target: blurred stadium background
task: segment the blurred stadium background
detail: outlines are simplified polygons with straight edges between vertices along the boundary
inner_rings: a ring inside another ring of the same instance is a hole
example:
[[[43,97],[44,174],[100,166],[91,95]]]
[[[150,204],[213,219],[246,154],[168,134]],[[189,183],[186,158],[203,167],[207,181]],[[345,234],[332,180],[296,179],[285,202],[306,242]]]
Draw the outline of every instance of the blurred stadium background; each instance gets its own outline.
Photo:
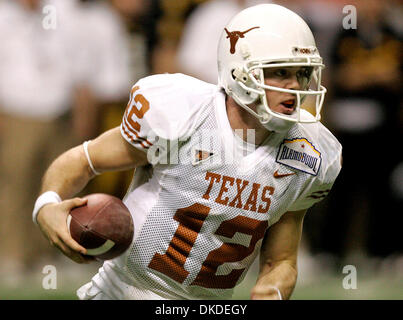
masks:
[[[181,72],[216,83],[216,44],[220,33],[227,20],[244,7],[258,3],[271,2],[281,4],[299,13],[311,26],[327,68],[324,75],[324,84],[328,89],[323,112],[323,121],[343,144],[343,169],[330,195],[310,210],[306,216],[299,260],[299,277],[292,299],[403,299],[403,242],[401,237],[403,198],[403,159],[400,151],[403,123],[402,78],[403,72],[403,0],[290,0],[284,1],[226,0],[0,0],[0,237],[0,299],[76,299],[75,290],[90,279],[101,264],[75,265],[48,244],[31,220],[32,207],[39,191],[40,179],[49,163],[61,152],[119,124],[126,105],[131,86],[140,78],[149,74]],[[93,180],[82,193],[103,192],[123,197],[133,172],[105,174]],[[235,292],[234,299],[248,299],[257,271],[256,263]],[[58,288],[45,290],[42,283],[47,274],[41,272],[46,265],[56,266]],[[343,282],[349,274],[343,273],[343,267],[353,265],[357,273],[357,289],[344,289]]]

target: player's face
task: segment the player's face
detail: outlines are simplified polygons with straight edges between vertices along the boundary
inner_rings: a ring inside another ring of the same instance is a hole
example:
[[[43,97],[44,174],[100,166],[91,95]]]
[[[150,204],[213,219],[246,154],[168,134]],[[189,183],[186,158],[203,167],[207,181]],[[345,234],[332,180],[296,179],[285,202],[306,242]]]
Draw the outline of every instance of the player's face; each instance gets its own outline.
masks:
[[[277,68],[267,68],[264,70],[265,84],[285,89],[296,90],[302,90],[306,89],[307,84],[309,81],[310,75],[312,71],[311,68],[305,67],[281,67]],[[297,104],[296,95],[289,93],[275,91],[266,89],[266,95],[270,109],[276,112],[288,115],[291,115],[294,111]]]

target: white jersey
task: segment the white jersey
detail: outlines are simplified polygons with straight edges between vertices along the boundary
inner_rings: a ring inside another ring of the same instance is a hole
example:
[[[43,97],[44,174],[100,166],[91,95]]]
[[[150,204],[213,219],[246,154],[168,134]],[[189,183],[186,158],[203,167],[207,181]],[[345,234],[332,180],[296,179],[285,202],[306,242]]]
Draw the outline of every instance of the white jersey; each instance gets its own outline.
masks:
[[[285,212],[307,209],[327,195],[341,168],[341,146],[334,136],[320,123],[308,124],[295,124],[287,134],[271,134],[263,144],[255,148],[253,143],[242,143],[231,128],[226,114],[225,95],[218,87],[181,74],[167,74],[147,77],[139,81],[132,89],[130,100],[121,125],[121,134],[134,147],[147,152],[152,166],[138,169],[124,201],[132,213],[135,233],[131,247],[119,258],[106,262],[90,284],[79,292],[80,298],[86,298],[100,290],[113,299],[141,298],[194,299],[226,299],[231,297],[234,287],[241,282],[260,249],[265,234],[268,228],[279,220]]]

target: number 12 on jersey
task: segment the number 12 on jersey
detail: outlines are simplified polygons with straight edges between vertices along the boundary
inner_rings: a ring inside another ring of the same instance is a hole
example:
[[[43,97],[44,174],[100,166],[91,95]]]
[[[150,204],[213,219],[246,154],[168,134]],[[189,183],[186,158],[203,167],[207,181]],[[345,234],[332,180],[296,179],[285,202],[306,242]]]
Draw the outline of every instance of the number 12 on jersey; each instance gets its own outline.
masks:
[[[222,222],[216,230],[215,235],[233,238],[237,232],[251,236],[248,247],[235,243],[224,243],[218,248],[209,253],[195,279],[191,284],[207,288],[222,289],[229,289],[234,287],[246,268],[234,269],[228,274],[224,275],[215,275],[219,266],[225,263],[231,263],[241,261],[253,253],[257,242],[263,238],[268,225],[267,219],[262,221],[243,216],[239,216]],[[201,229],[204,222],[208,216],[211,209],[207,206],[197,203],[185,208],[178,209],[173,217],[179,224],[165,254],[155,253],[148,267],[164,274],[179,283],[183,283],[189,274],[189,273],[184,267],[186,261]]]

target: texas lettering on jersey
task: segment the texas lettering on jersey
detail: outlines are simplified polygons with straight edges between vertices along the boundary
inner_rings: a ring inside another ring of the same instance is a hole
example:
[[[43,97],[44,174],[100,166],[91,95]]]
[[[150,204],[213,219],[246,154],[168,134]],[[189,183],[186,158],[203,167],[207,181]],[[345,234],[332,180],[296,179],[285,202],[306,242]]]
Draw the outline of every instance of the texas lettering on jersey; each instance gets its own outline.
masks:
[[[209,185],[202,199],[210,200],[210,193],[214,184],[220,184],[218,195],[214,201],[220,204],[231,207],[242,208],[245,210],[261,213],[267,213],[270,207],[271,201],[270,197],[274,192],[274,187],[268,186],[261,186],[261,184],[253,183],[252,187],[248,194],[242,200],[242,195],[246,193],[245,190],[250,183],[249,181],[218,174],[211,172],[207,172],[205,178],[205,179],[209,181]],[[236,195],[232,200],[224,194],[228,192],[228,188],[235,188],[234,183],[236,186]],[[258,201],[264,202],[258,206]]]

